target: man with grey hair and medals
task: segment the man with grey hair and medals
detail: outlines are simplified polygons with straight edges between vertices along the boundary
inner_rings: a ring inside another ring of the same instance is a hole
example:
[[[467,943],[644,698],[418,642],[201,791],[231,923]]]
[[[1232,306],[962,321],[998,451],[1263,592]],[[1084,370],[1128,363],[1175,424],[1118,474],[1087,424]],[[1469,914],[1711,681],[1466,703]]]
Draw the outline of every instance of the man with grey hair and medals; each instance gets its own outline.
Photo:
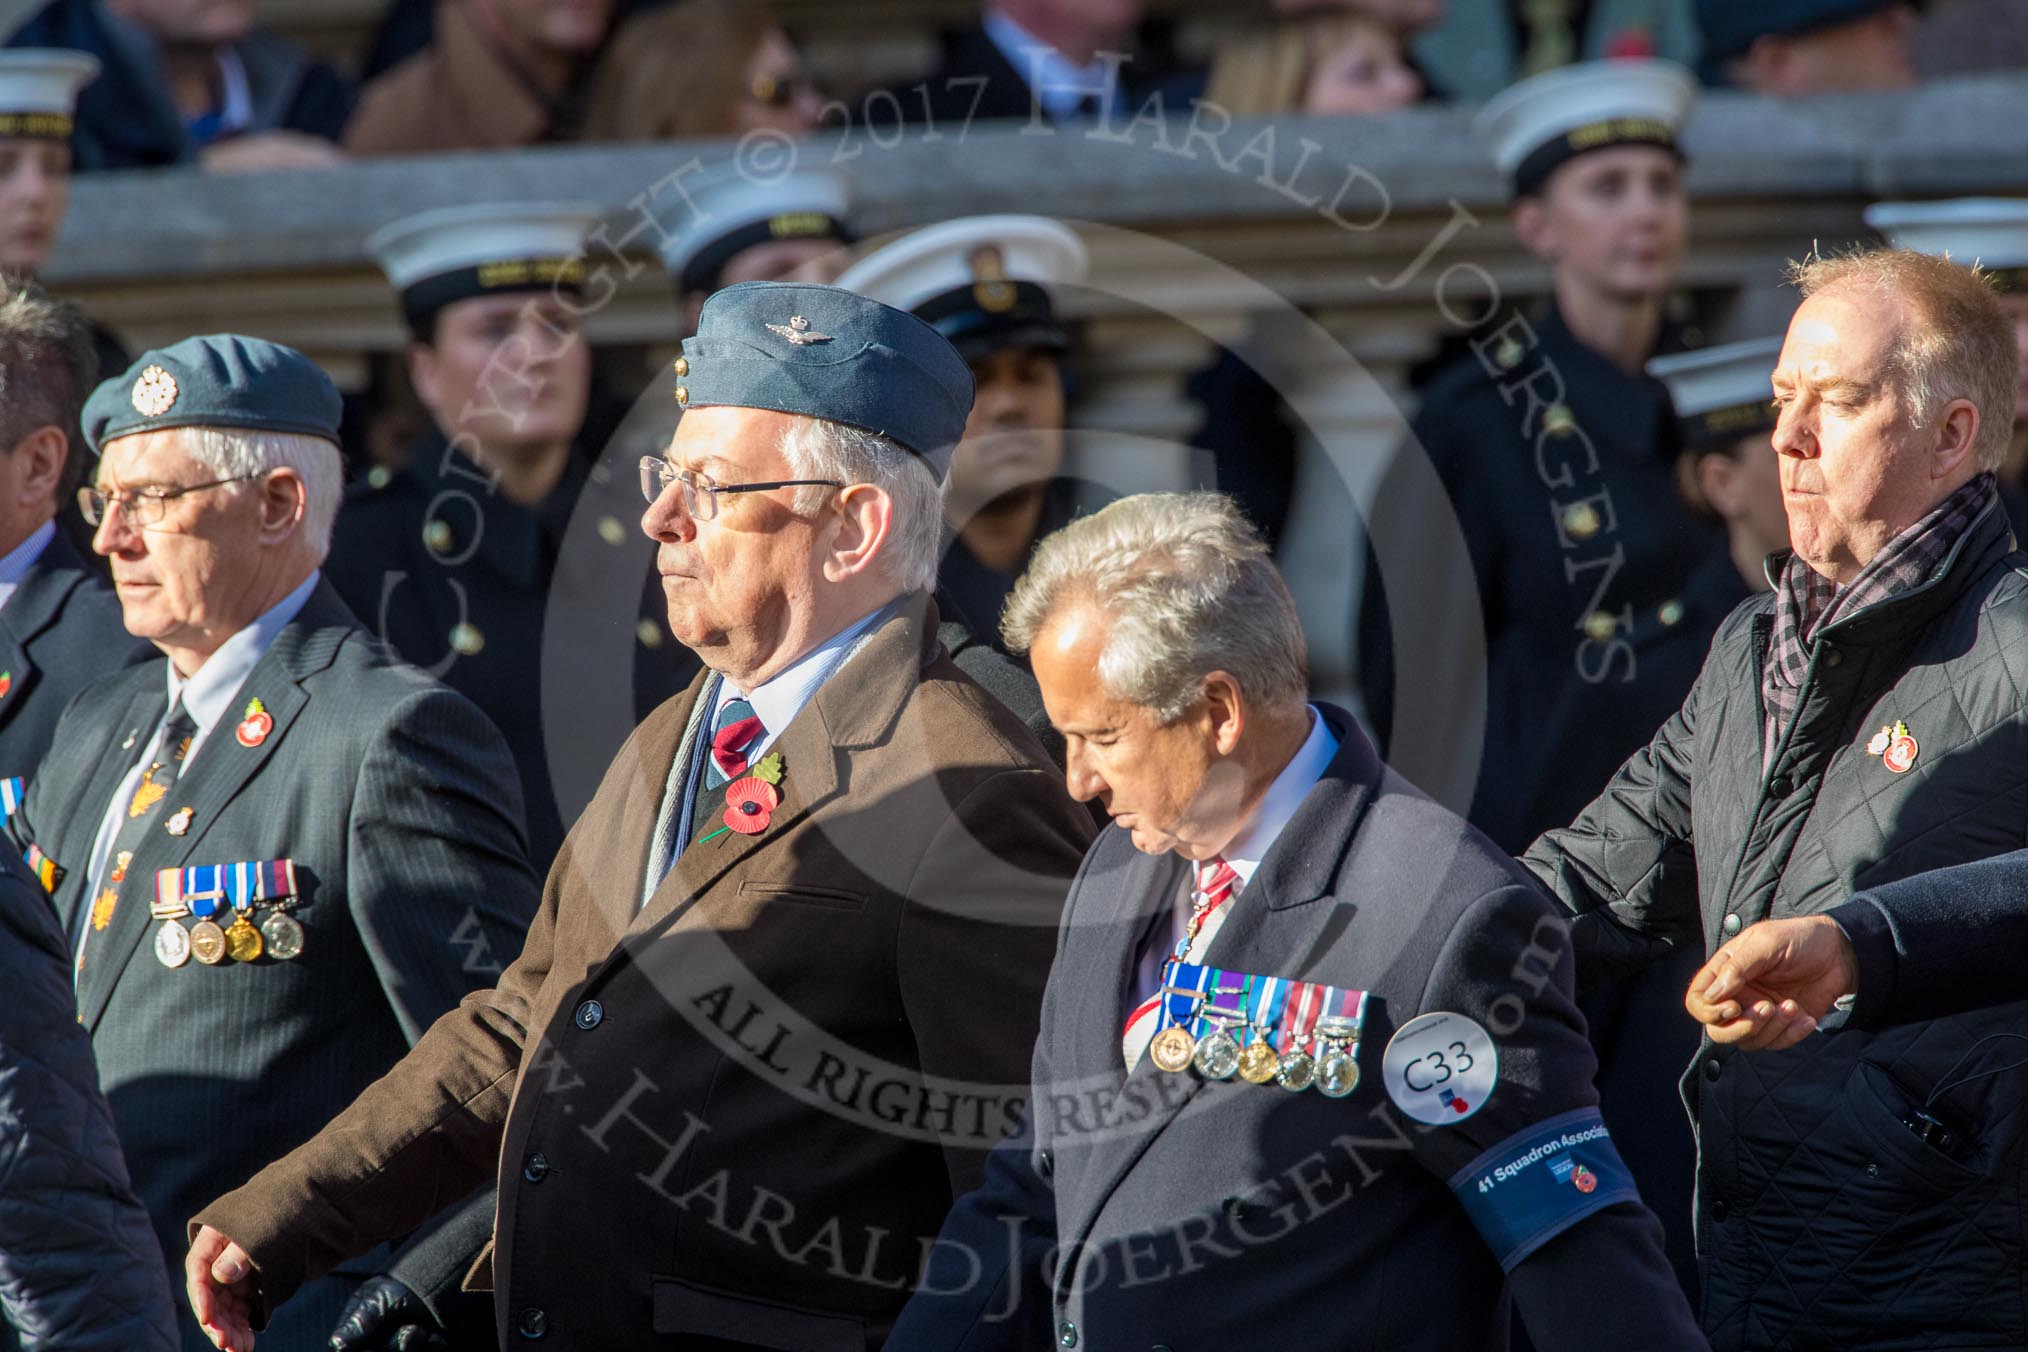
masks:
[[[955,1207],[893,1341],[914,1351],[1135,1345],[1486,1350],[1508,1347],[1510,1295],[1537,1346],[1559,1349],[1691,1349],[1705,1346],[1645,1210],[1600,1118],[1563,924],[1520,868],[1466,823],[1391,774],[1345,711],[1307,701],[1307,652],[1293,602],[1256,531],[1222,495],[1128,497],[1044,539],[1007,606],[1005,639],[1031,656],[1052,721],[1067,739],[1069,790],[1112,816],[1072,886],[1045,1000],[1024,1127],[992,1155],[984,1184]]]
[[[199,1205],[309,1137],[471,989],[491,979],[463,959],[480,947],[514,953],[536,901],[511,763],[500,735],[467,700],[387,656],[323,581],[320,569],[339,499],[338,394],[326,375],[295,350],[239,335],[212,335],[150,352],[97,389],[85,406],[85,433],[101,458],[80,505],[110,566],[127,630],[157,647],[162,659],[103,677],[71,702],[11,827],[66,926],[78,1003],[135,1187],[172,1271],[187,1245],[186,1220]],[[319,1349],[365,1265],[322,1280],[275,1327],[277,1348]],[[187,1350],[207,1345],[195,1322],[180,1320]]]
[[[1056,921],[1091,828],[1029,730],[953,664],[937,640],[933,584],[944,478],[973,395],[969,372],[949,343],[915,317],[830,286],[754,282],[718,290],[704,305],[673,393],[685,411],[666,453],[642,461],[641,480],[672,630],[708,668],[630,738],[558,856],[526,948],[492,991],[472,998],[318,1137],[202,1212],[186,1266],[192,1297],[219,1347],[247,1352],[268,1312],[347,1255],[411,1228],[450,1198],[498,1175],[494,1246],[476,1276],[492,1286],[503,1336],[570,1347],[869,1348],[883,1344],[952,1199],[977,1184],[986,1154],[1017,1121]]]

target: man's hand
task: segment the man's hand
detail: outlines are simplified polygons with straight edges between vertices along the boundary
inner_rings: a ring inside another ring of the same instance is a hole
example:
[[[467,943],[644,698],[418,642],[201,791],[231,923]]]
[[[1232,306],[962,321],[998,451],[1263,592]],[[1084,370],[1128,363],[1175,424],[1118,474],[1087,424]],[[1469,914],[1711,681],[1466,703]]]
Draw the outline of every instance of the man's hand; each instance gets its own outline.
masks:
[[[259,1282],[249,1255],[222,1233],[207,1225],[200,1228],[185,1259],[188,1299],[197,1320],[215,1346],[227,1352],[253,1352],[255,1341],[252,1318]]]
[[[1826,915],[1765,921],[1752,925],[1722,946],[1691,980],[1684,1004],[1714,1042],[1735,1045],[1744,1050],[1781,1050],[1802,1041],[1832,1009],[1837,999],[1856,990],[1857,966],[1850,942],[1838,924]]]
[[[449,1345],[423,1300],[400,1281],[384,1274],[367,1279],[347,1304],[329,1340],[330,1352],[447,1352]]]

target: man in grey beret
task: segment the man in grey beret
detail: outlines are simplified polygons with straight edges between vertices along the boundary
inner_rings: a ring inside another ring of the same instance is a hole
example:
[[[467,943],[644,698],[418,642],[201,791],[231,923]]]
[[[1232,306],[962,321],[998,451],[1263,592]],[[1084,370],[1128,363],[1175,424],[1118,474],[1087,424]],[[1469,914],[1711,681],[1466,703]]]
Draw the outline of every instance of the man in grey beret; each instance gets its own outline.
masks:
[[[92,393],[83,426],[101,460],[80,504],[110,565],[126,629],[156,646],[160,659],[103,677],[70,704],[11,827],[64,923],[78,1003],[137,1193],[149,1210],[165,1263],[178,1274],[194,1209],[311,1136],[475,985],[487,983],[516,951],[537,901],[511,762],[501,736],[466,699],[387,657],[323,581],[320,568],[339,494],[338,391],[301,353],[254,339],[219,334],[150,352]],[[360,1264],[317,1282],[274,1328],[274,1345],[320,1348],[351,1288],[374,1267]],[[203,1332],[183,1318],[185,1348],[206,1347]]]
[[[499,1175],[494,1249],[472,1278],[492,1281],[504,1336],[571,1347],[868,1348],[883,1342],[953,1198],[979,1181],[986,1153],[1018,1120],[1061,901],[1093,829],[1028,729],[952,664],[938,643],[932,600],[944,479],[973,397],[970,373],[949,343],[915,317],[829,286],[750,282],[714,293],[674,369],[683,417],[670,447],[640,467],[672,629],[708,669],[636,730],[558,855],[526,948],[493,990],[471,998],[321,1135],[204,1211],[186,1264],[193,1302],[222,1348],[251,1349],[256,1327],[307,1281]]]

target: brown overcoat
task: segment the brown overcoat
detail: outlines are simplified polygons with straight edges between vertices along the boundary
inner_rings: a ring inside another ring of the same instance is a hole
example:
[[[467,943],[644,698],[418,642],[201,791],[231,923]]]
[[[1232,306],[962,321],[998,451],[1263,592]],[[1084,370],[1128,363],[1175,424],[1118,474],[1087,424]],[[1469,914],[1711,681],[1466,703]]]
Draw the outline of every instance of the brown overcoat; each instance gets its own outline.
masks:
[[[711,677],[655,711],[623,748],[556,860],[525,950],[492,990],[472,994],[325,1131],[201,1214],[251,1253],[269,1306],[348,1255],[409,1229],[499,1171],[493,1272],[503,1327],[565,1348],[622,1348],[684,1333],[770,1347],[866,1348],[883,1339],[953,1198],[979,1181],[984,1153],[1018,1118],[1062,900],[1093,830],[1027,728],[955,668],[935,640],[934,606],[917,596],[885,620],[780,736],[781,802],[759,835],[726,834],[690,847],[638,911],[657,812]]]
[[[445,0],[437,6],[432,44],[367,83],[345,131],[342,145],[349,153],[361,156],[417,154],[520,147],[549,139],[556,110],[528,79],[493,49],[459,0]]]

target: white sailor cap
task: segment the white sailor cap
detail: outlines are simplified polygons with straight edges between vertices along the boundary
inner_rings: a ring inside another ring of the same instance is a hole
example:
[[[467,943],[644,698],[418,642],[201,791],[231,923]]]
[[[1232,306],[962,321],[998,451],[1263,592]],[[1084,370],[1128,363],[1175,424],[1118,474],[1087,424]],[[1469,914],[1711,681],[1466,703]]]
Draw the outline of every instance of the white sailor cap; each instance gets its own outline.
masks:
[[[0,136],[68,140],[73,130],[73,114],[79,90],[98,75],[101,63],[89,54],[61,49],[17,49],[0,51]]]
[[[2028,292],[2028,200],[1995,198],[1965,198],[1941,201],[1878,203],[1864,211],[1865,223],[1883,235],[1893,247],[1950,257],[1963,265],[1977,263],[1992,274],[1996,287],[2005,292]]]
[[[426,337],[437,313],[447,304],[477,296],[510,292],[553,291],[571,295],[581,292],[586,272],[583,242],[602,217],[597,208],[576,203],[475,204],[434,210],[396,221],[374,232],[364,244],[400,295],[411,331]]]
[[[838,279],[839,286],[913,313],[934,327],[970,361],[1006,347],[1067,348],[1069,339],[1055,313],[1052,288],[1082,282],[1088,270],[1088,252],[1076,232],[1054,219],[1031,215],[1004,214],[960,218],[916,230],[861,258]]]
[[[1645,144],[1675,151],[1679,132],[1687,119],[1697,93],[1694,77],[1683,67],[1670,61],[1613,59],[1586,62],[1546,72],[1512,85],[1491,99],[1474,119],[1474,130],[1520,197],[1538,189],[1556,167],[1581,154],[1620,145]]]
[[[1654,358],[1646,364],[1647,372],[1667,385],[1676,416],[1680,438],[1685,450],[1703,450],[1774,428],[1772,373],[1784,340],[1773,336]]]
[[[851,184],[842,174],[824,170],[799,170],[765,183],[729,169],[691,184],[678,184],[663,193],[657,203],[663,226],[661,251],[664,267],[683,293],[717,290],[724,265],[747,248],[777,240],[813,238],[850,243],[854,237],[846,222],[851,200]]]

